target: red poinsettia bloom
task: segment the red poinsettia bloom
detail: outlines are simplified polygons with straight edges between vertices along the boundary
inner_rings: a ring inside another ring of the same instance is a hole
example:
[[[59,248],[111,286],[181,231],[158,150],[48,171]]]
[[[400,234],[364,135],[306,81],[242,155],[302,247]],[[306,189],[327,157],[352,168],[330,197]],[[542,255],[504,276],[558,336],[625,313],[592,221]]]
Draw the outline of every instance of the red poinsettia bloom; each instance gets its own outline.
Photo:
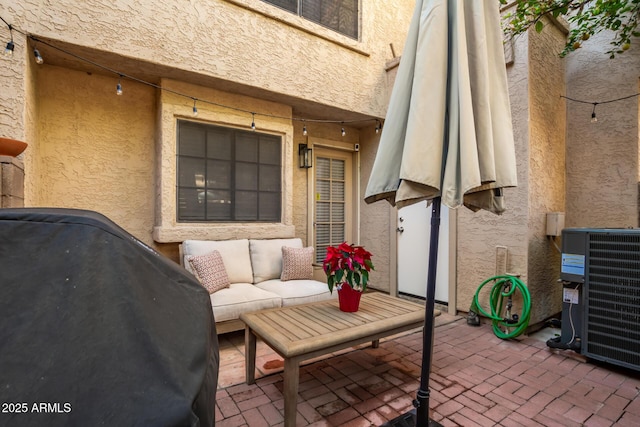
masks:
[[[336,285],[348,284],[351,288],[362,291],[366,290],[367,285],[369,278],[369,272],[374,269],[371,259],[372,254],[364,249],[362,246],[355,246],[344,242],[336,247],[332,246],[328,246],[326,256],[323,262],[323,268],[327,276],[327,282],[331,293]]]

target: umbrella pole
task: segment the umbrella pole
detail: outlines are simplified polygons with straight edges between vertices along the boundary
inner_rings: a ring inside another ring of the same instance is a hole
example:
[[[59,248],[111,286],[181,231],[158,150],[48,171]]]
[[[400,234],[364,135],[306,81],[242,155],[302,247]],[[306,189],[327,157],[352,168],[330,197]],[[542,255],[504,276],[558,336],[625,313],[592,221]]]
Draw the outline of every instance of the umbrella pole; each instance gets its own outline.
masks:
[[[432,203],[431,228],[429,254],[425,311],[425,324],[423,332],[423,348],[420,387],[417,393],[417,398],[414,402],[416,409],[416,427],[429,427],[429,380],[432,358],[434,330],[434,308],[436,281],[437,263],[438,248],[439,244],[439,231],[441,219],[441,197],[435,197]]]

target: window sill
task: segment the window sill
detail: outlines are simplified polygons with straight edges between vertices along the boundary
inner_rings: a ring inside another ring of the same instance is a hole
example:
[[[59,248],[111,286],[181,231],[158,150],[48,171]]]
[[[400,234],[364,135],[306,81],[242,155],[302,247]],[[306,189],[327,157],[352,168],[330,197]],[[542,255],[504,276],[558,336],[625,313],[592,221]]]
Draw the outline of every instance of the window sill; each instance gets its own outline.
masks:
[[[277,21],[289,26],[318,37],[368,57],[371,54],[364,49],[364,44],[360,41],[351,38],[290,12],[268,3],[258,0],[225,0],[239,7],[261,14],[266,17]]]
[[[212,240],[249,239],[290,238],[295,237],[295,227],[291,225],[268,223],[238,223],[194,224],[190,223],[188,224],[177,224],[170,227],[158,226],[154,227],[153,234],[154,241],[160,243],[171,243],[182,242],[189,239],[206,240]]]

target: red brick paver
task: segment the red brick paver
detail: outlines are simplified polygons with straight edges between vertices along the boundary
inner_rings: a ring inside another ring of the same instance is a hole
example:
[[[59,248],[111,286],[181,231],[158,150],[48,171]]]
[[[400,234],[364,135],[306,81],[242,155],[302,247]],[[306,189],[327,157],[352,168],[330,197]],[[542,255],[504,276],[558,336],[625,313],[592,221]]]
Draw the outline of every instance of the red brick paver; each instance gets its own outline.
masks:
[[[531,337],[521,337],[515,340],[503,341],[494,336],[490,326],[470,327],[464,320],[449,316],[449,322],[436,326],[430,387],[431,417],[445,426],[564,426],[635,426],[640,426],[640,374],[608,365],[590,363],[571,351],[550,350],[544,342]],[[379,348],[375,349],[365,346],[305,364],[300,371],[297,426],[377,426],[410,410],[419,384],[422,343],[422,332],[414,332],[382,340]],[[216,426],[283,426],[282,368],[272,369],[281,358],[267,349],[262,348],[263,357],[257,362],[258,378],[255,385],[244,385],[244,363],[242,334],[221,336],[221,355],[220,378],[216,406]]]

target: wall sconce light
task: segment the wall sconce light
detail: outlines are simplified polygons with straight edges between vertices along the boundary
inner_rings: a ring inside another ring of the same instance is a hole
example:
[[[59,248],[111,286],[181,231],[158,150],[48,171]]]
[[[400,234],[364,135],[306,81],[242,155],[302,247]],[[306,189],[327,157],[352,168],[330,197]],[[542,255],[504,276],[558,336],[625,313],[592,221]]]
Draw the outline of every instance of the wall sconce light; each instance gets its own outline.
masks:
[[[312,154],[312,149],[308,148],[308,144],[299,144],[299,168],[312,168],[312,161],[313,157]]]

